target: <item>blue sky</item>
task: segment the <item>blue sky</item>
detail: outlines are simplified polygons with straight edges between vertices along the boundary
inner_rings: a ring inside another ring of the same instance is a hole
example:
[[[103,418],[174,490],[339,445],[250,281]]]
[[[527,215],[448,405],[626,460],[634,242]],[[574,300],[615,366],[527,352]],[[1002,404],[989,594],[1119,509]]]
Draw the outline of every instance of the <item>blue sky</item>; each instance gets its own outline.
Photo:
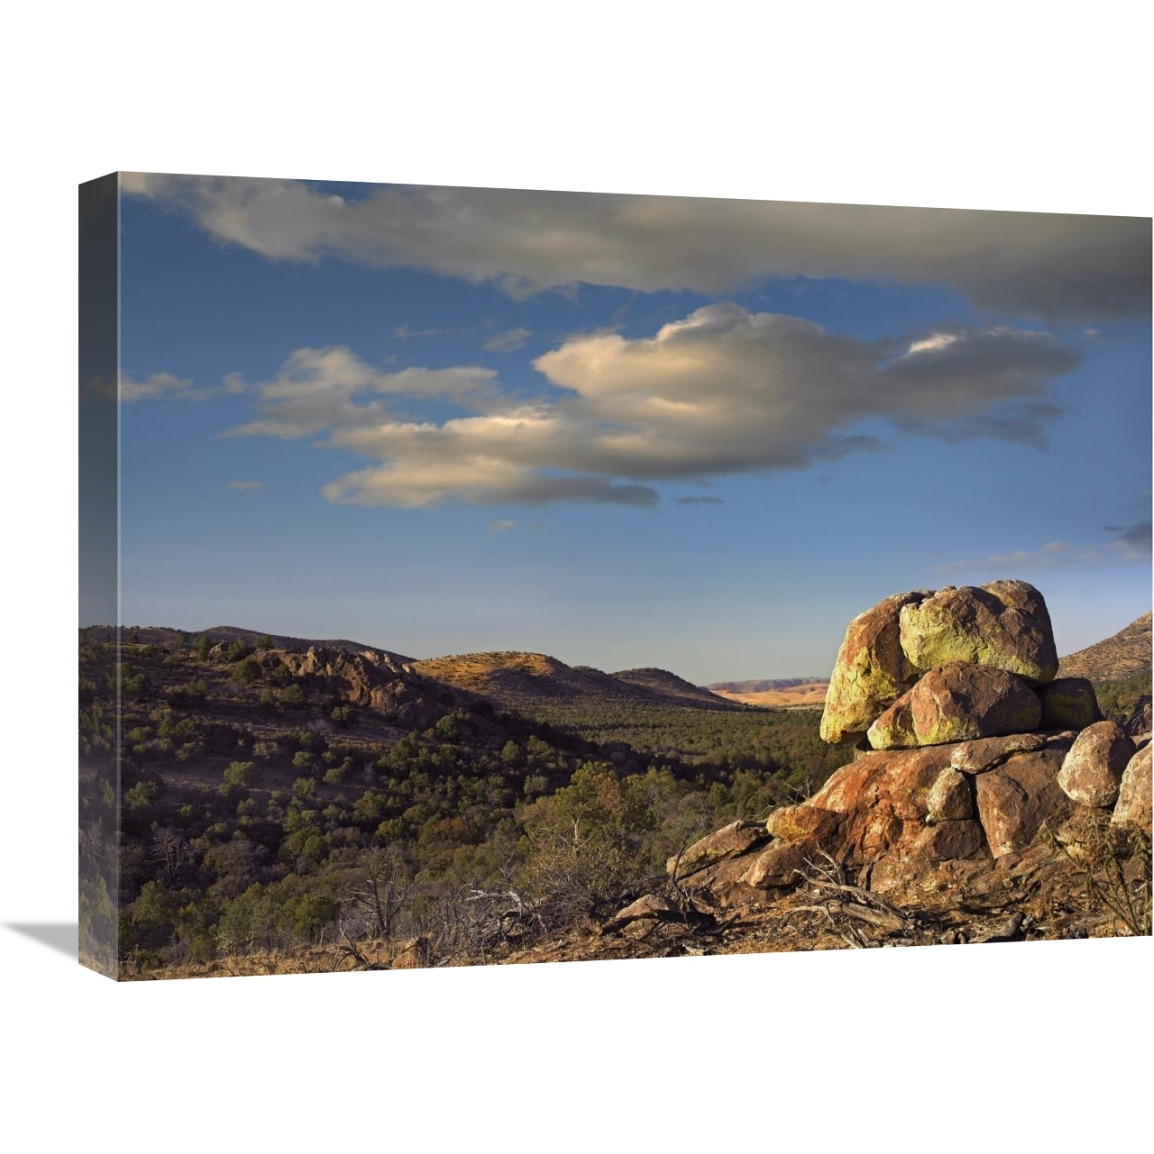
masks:
[[[224,623],[304,636],[351,637],[417,657],[491,649],[527,649],[606,669],[658,664],[697,681],[827,673],[848,619],[890,592],[1019,576],[1047,596],[1061,653],[1102,639],[1151,607],[1150,221],[1146,220],[158,176],[125,173],[122,179],[122,596],[125,621],[196,629]]]

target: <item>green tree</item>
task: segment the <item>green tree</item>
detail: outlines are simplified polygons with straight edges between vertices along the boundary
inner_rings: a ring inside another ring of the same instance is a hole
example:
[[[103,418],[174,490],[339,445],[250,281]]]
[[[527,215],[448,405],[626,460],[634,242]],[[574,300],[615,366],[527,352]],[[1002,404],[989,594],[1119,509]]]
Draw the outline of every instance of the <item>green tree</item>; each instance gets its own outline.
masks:
[[[254,658],[248,657],[236,663],[232,675],[233,679],[250,684],[260,679],[262,675],[262,669],[260,663]]]
[[[253,762],[234,761],[224,772],[223,779],[226,785],[242,788],[247,788],[250,782],[251,771],[255,768]]]

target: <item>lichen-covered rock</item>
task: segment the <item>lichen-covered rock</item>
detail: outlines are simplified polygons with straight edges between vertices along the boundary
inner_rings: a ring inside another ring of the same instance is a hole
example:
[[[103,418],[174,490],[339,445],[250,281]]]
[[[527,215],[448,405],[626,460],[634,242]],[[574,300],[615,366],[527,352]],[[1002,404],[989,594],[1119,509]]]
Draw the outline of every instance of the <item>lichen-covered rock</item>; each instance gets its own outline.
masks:
[[[1031,585],[1018,581],[997,581],[981,587],[946,587],[930,597],[903,605],[899,612],[901,649],[916,670],[924,671],[956,661],[987,666],[1017,675],[1033,685],[1052,682],[1059,666],[1049,615],[1041,594]]]
[[[1123,774],[1135,752],[1134,743],[1121,726],[1112,721],[1100,721],[1086,728],[1082,731],[1065,757],[1058,778],[1058,784],[1070,799],[1085,805],[1102,808],[1112,807],[1118,797]]]
[[[769,839],[769,835],[761,822],[739,819],[697,841],[679,856],[670,857],[666,863],[667,872],[672,876],[675,870],[679,878],[684,878],[719,862],[744,853]]]
[[[1041,715],[1040,700],[1021,679],[1000,669],[968,663],[956,662],[929,670],[913,688],[900,698],[873,723],[866,736],[875,750],[945,744],[981,738],[1022,733],[1037,728]]]
[[[820,842],[835,834],[840,822],[840,815],[811,804],[802,804],[779,808],[769,815],[765,827],[768,833],[781,840],[794,841],[808,837],[815,838]]]
[[[931,787],[927,797],[927,812],[926,819],[929,824],[969,819],[975,816],[971,778],[950,766],[941,771]]]
[[[916,671],[904,654],[900,638],[900,613],[904,607],[914,606],[931,594],[926,589],[890,596],[852,620],[847,628],[830,680],[820,730],[822,740],[837,744],[864,733],[879,713],[903,693],[916,679]]]
[[[1042,705],[1041,728],[1047,730],[1081,730],[1103,719],[1092,683],[1086,678],[1061,678],[1039,688],[1037,692]]]
[[[987,771],[1002,763],[1015,753],[1037,751],[1045,746],[1046,740],[1041,734],[1025,733],[1006,736],[980,739],[964,742],[955,747],[950,760],[951,767],[967,774],[979,774]]]
[[[995,858],[1021,852],[1034,840],[1044,824],[1055,830],[1069,815],[1072,807],[1069,799],[1056,782],[1066,752],[1060,746],[1029,753],[1016,754],[1003,764],[975,777],[978,815],[991,851]]]
[[[1152,747],[1147,743],[1131,758],[1123,774],[1118,797],[1111,819],[1111,827],[1151,831],[1152,819]]]

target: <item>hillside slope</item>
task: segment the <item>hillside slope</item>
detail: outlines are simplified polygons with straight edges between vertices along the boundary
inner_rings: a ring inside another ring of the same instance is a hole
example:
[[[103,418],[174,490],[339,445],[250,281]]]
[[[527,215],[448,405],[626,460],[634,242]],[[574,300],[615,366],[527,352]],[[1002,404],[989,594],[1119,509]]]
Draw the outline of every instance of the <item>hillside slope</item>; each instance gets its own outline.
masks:
[[[829,684],[825,679],[795,679],[779,688],[769,688],[761,690],[733,690],[717,688],[713,691],[718,695],[733,701],[764,708],[807,709],[819,709],[823,708]],[[772,684],[767,682],[754,682],[761,685]]]
[[[588,666],[572,667],[548,655],[519,652],[489,652],[449,656],[414,662],[411,667],[422,676],[439,683],[478,694],[508,708],[523,710],[558,704],[587,706],[657,705],[737,711],[742,706],[720,698],[664,670],[636,668],[614,676]]]
[[[1061,659],[1059,666],[1059,677],[1083,677],[1095,682],[1118,680],[1150,671],[1152,662],[1152,613],[1147,613],[1111,637]]]
[[[269,639],[272,649],[303,652],[313,647],[335,649],[356,653],[368,651],[385,656],[398,665],[411,664],[414,658],[349,639],[316,639],[264,633],[244,627],[219,626],[197,631],[184,631],[167,627],[124,626],[121,632],[126,642],[172,646],[183,636],[204,634],[217,643],[229,644],[238,639],[255,648],[258,640]],[[111,641],[111,627],[93,626],[92,636]]]
[[[614,679],[667,700],[671,699],[689,705],[715,709],[727,707],[728,702],[708,689],[696,685],[668,671],[659,668],[645,667],[616,672],[611,675]]]

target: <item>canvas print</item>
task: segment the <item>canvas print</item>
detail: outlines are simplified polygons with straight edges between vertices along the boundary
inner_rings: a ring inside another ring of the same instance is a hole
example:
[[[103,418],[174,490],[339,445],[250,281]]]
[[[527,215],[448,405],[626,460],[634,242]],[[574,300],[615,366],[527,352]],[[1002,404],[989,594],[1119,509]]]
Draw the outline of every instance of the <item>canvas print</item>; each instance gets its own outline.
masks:
[[[80,958],[120,980],[926,945],[948,947],[1151,933],[1151,220],[1139,218],[122,172],[80,186]]]

